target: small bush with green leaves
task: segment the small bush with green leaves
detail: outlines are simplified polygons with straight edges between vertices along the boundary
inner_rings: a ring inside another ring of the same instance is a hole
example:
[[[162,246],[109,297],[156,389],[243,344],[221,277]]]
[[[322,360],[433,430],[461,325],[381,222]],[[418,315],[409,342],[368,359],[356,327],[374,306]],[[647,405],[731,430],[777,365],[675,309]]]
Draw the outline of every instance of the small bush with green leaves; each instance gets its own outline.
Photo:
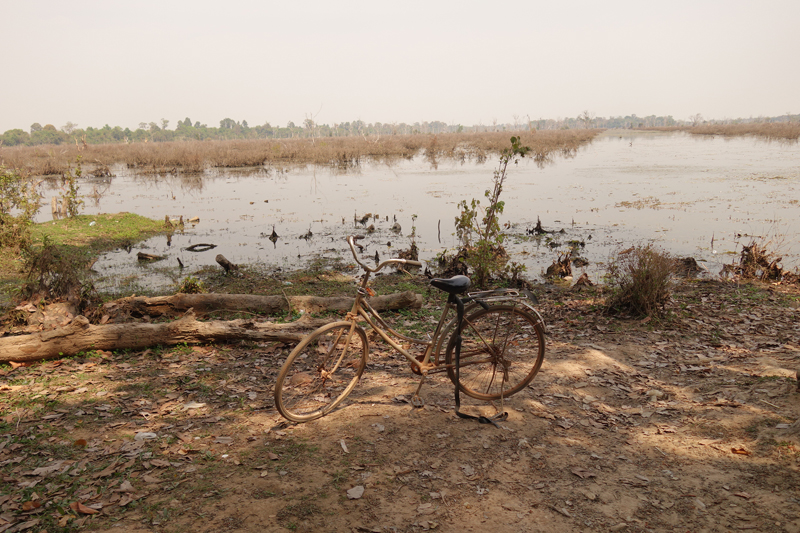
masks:
[[[39,191],[39,183],[27,178],[19,172],[0,167],[0,247],[18,251],[26,249],[31,245],[31,237],[30,226],[41,205],[41,195]],[[16,215],[12,215],[12,211],[16,212]]]
[[[65,189],[61,196],[66,209],[67,214],[70,218],[74,218],[78,216],[85,201],[79,197],[79,188],[78,181],[83,175],[81,162],[82,156],[78,155],[76,159],[76,165],[74,169],[68,168],[63,174],[63,178]]]
[[[607,312],[612,313],[626,313],[636,317],[653,316],[660,316],[671,295],[671,276],[675,266],[675,261],[669,254],[650,245],[634,247],[618,253],[610,260],[606,279],[612,295],[607,299]]]
[[[503,246],[506,236],[498,220],[504,209],[504,202],[500,198],[507,175],[507,168],[510,162],[516,163],[529,152],[530,148],[521,144],[521,138],[514,135],[511,139],[511,148],[507,148],[502,151],[498,168],[494,173],[492,190],[486,190],[484,194],[489,203],[485,208],[480,205],[480,201],[473,198],[470,203],[463,199],[458,205],[461,214],[455,219],[456,233],[461,245],[461,251],[473,275],[473,281],[477,287],[485,287],[490,278],[499,274],[505,277],[512,277],[516,280],[525,267],[512,262],[511,270],[507,272],[508,256]]]
[[[177,293],[192,294],[197,294],[205,292],[205,289],[201,281],[197,278],[193,276],[189,275],[182,281],[177,290]]]

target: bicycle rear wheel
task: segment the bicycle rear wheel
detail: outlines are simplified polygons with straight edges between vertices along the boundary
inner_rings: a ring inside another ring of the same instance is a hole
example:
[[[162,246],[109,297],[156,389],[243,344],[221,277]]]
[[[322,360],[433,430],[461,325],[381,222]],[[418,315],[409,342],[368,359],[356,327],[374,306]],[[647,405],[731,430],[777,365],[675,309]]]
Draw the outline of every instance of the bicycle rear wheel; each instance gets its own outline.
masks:
[[[321,327],[303,339],[287,358],[278,376],[274,393],[276,407],[284,417],[295,422],[306,422],[320,417],[331,411],[344,400],[357,384],[366,364],[368,349],[367,338],[363,328],[352,322],[335,322]]]
[[[498,305],[485,309],[480,309],[465,318],[461,328],[462,344],[460,359],[460,390],[471,397],[482,400],[494,400],[511,395],[521,390],[530,383],[538,372],[543,361],[545,348],[544,331],[539,318],[523,309],[509,305]],[[445,361],[450,379],[456,385],[455,360],[455,348],[457,332],[455,330],[446,349]]]

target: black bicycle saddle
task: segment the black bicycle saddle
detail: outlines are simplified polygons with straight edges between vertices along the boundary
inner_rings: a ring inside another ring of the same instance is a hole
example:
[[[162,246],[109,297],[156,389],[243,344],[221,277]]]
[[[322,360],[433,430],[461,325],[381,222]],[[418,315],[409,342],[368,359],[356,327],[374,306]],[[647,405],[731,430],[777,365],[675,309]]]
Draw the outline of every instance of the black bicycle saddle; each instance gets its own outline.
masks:
[[[451,295],[460,294],[465,292],[469,289],[471,282],[467,276],[461,275],[457,275],[447,279],[432,279],[430,283],[433,287],[437,288]]]

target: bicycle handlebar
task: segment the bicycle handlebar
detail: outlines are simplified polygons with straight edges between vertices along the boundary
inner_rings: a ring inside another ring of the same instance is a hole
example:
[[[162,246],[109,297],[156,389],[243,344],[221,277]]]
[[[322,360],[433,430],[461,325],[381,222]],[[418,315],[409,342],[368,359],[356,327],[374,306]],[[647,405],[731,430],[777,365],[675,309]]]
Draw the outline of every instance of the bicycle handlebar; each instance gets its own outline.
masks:
[[[362,268],[369,272],[374,273],[379,271],[386,266],[392,264],[397,263],[409,265],[418,267],[422,267],[422,263],[418,261],[395,258],[387,260],[381,263],[373,269],[360,261],[357,255],[355,247],[356,245],[355,241],[365,238],[363,235],[351,235],[347,237],[347,241],[350,247],[355,260]]]

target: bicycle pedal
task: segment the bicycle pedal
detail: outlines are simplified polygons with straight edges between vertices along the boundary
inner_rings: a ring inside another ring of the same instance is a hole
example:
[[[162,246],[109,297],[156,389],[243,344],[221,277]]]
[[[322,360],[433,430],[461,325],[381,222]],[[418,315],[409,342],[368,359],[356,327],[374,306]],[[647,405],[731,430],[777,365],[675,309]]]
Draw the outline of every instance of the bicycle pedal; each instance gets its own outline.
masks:
[[[507,420],[508,416],[508,412],[503,412],[497,414],[490,418],[493,420],[498,421],[503,421]]]
[[[411,397],[411,402],[412,406],[416,408],[420,408],[424,407],[424,401],[420,396],[416,395]]]

